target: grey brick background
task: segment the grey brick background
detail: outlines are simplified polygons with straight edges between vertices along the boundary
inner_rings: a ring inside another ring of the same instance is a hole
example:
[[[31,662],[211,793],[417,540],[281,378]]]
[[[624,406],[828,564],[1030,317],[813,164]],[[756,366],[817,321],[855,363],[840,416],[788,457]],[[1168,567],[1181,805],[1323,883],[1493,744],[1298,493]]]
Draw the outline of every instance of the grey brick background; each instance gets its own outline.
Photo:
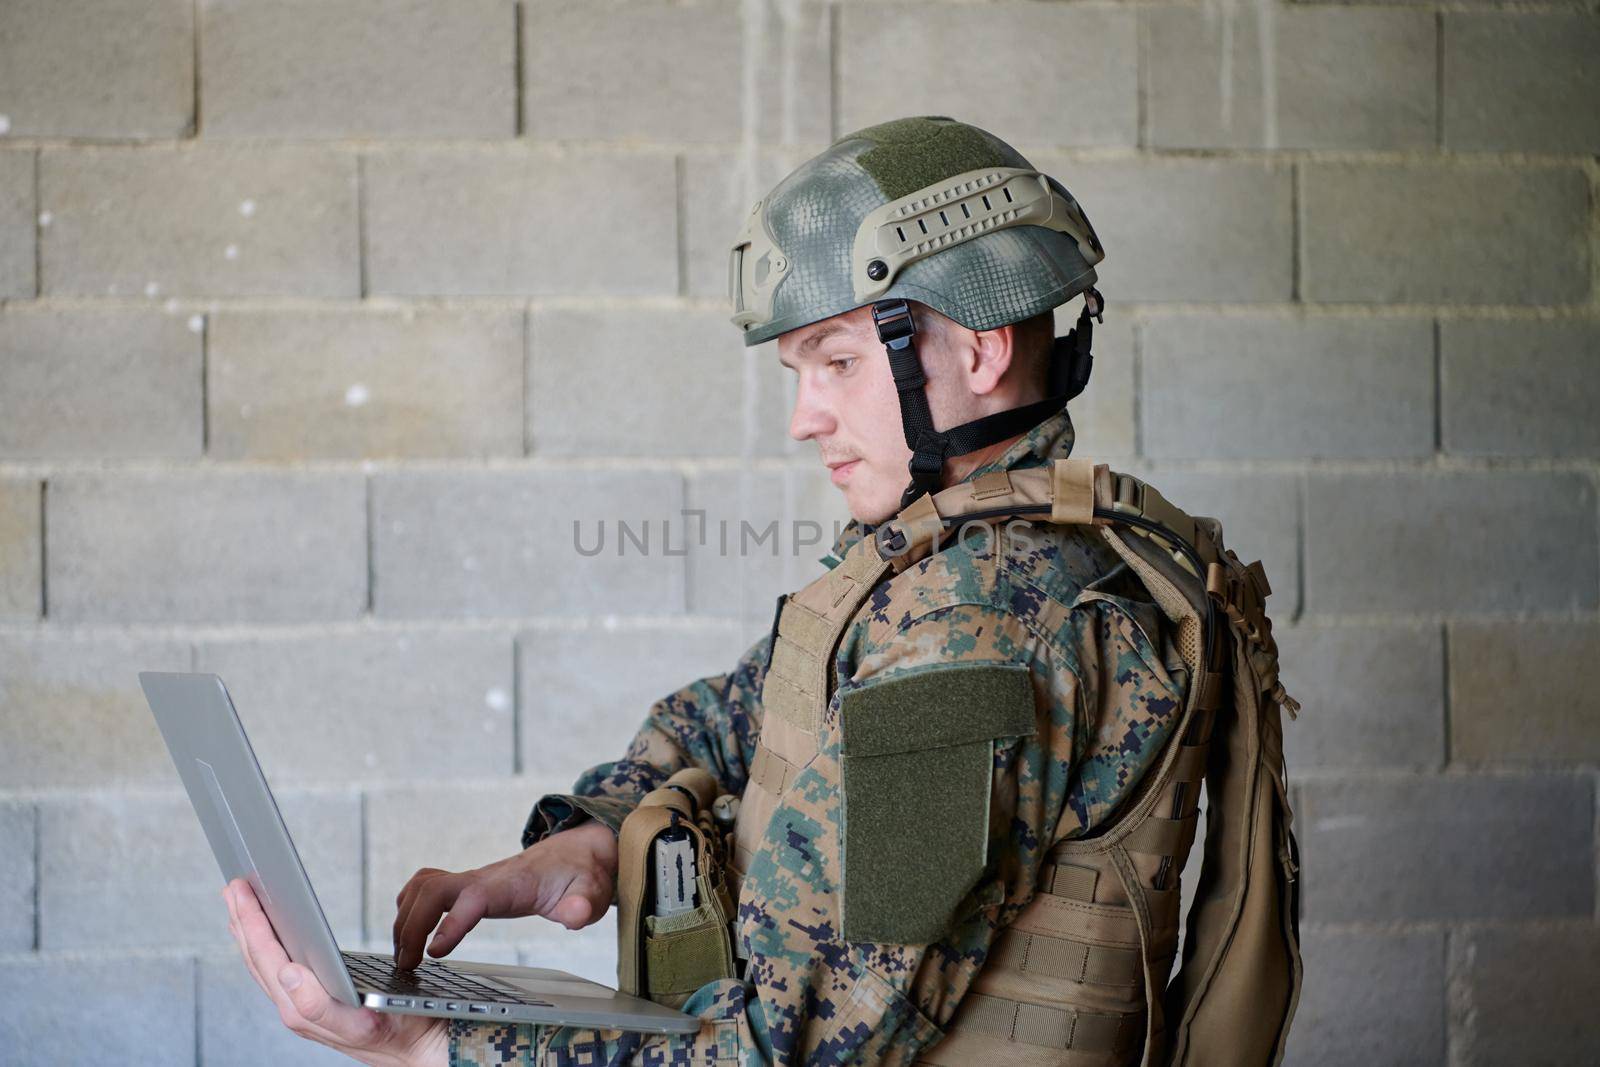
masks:
[[[1108,248],[1094,382],[1074,408],[1080,451],[1147,478],[1183,507],[1224,519],[1232,547],[1268,568],[1287,686],[1305,705],[1285,738],[1302,839],[1306,978],[1290,1065],[1579,1063],[1599,1048],[1600,515],[1600,4],[1592,0],[1253,0],[459,0],[6,0],[0,3],[0,1060],[198,1065],[336,1062],[283,1029],[231,950],[214,866],[135,683],[139,669],[214,670],[228,680],[335,928],[350,946],[385,947],[395,892],[418,866],[473,867],[513,853],[531,800],[620,752],[655,696],[729,666],[770,621],[774,597],[807,581],[843,512],[811,449],[786,438],[791,386],[770,345],[745,351],[724,317],[726,242],[769,185],[844,131],[901,114],[947,113],[992,128],[1077,194]],[[529,920],[485,925],[460,952],[612,977],[612,924],[577,933]],[[60,1006],[95,991],[95,1026]]]

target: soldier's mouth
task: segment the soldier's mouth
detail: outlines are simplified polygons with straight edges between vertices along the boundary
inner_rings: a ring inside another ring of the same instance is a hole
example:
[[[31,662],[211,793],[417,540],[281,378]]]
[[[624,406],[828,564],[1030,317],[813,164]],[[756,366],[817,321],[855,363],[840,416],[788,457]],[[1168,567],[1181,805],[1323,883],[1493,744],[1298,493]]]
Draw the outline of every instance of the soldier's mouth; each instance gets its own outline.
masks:
[[[857,459],[835,463],[831,462],[827,464],[832,482],[837,486],[843,486],[849,479],[852,473],[861,461]]]

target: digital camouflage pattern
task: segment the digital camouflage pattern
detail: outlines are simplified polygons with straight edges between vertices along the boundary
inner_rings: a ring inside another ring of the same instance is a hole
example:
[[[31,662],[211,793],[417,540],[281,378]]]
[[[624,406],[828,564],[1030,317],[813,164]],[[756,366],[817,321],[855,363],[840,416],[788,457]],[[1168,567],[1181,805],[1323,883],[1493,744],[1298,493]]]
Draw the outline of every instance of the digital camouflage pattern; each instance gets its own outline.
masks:
[[[943,940],[927,945],[851,943],[838,936],[840,781],[839,695],[834,692],[820,727],[819,753],[785,794],[751,865],[738,911],[739,934],[750,951],[744,983],[725,980],[703,987],[685,1009],[707,1021],[690,1037],[536,1027],[453,1026],[452,1064],[836,1065],[912,1063],[920,1050],[937,1042],[1001,932],[1033,898],[1040,860],[1051,844],[1095,830],[1129,794],[1155,759],[1183,708],[1184,681],[1166,621],[1120,558],[1089,528],[1040,525],[956,543],[877,586],[850,623],[836,655],[843,690],[913,672],[970,664],[1022,664],[1031,672],[1038,732],[995,742],[988,865]],[[732,793],[743,792],[762,721],[761,689],[770,640],[764,638],[727,675],[704,679],[655,704],[623,760],[596,767],[579,778],[572,795],[541,798],[524,833],[524,845],[590,816],[617,828],[637,800],[683,766],[704,766]],[[1038,426],[994,463],[974,473],[1039,465],[1069,453],[1074,438],[1065,411]],[[862,538],[853,524],[834,551],[834,563]]]

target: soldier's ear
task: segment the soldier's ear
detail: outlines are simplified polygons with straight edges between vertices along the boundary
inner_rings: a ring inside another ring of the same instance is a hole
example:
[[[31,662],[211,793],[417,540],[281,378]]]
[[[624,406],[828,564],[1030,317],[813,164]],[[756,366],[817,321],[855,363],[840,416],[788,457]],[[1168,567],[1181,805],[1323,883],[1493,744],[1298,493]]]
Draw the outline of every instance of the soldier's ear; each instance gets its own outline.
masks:
[[[983,396],[992,393],[1006,377],[1014,364],[1016,333],[1014,326],[1006,325],[991,330],[969,331],[970,345],[963,354],[963,365],[967,375],[969,388],[974,395]]]

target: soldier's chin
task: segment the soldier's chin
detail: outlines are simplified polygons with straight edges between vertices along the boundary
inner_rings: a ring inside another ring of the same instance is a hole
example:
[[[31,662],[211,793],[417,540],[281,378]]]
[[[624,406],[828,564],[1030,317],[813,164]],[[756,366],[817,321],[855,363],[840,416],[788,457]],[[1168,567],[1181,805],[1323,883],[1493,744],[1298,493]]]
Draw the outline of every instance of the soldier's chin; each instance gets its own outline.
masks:
[[[840,488],[851,516],[859,523],[874,525],[892,518],[897,512],[901,489],[872,484],[872,479],[858,477]]]

